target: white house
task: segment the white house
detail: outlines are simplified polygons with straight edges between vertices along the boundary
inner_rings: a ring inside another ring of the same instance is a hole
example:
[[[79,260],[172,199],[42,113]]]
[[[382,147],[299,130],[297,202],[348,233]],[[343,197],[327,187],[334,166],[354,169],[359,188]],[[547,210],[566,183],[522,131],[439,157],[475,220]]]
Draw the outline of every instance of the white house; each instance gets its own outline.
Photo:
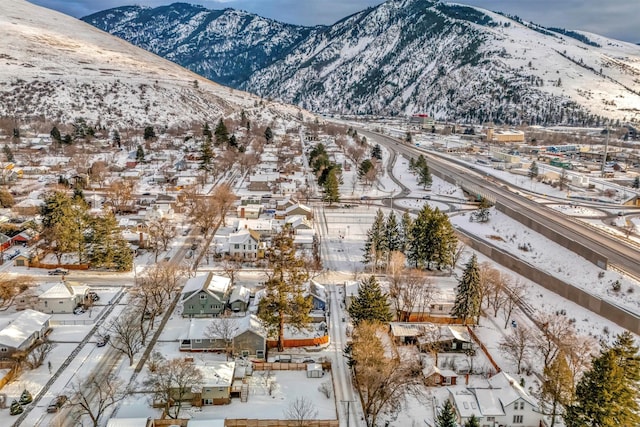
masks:
[[[517,381],[502,371],[489,379],[486,387],[477,387],[460,390],[449,389],[449,399],[454,405],[459,423],[463,425],[473,414],[478,418],[481,426],[528,427],[539,427],[543,419],[542,415],[535,399],[522,388]]]
[[[243,229],[229,235],[229,245],[228,247],[229,255],[233,257],[244,260],[254,260],[260,258],[263,244],[260,240],[260,237],[258,232],[248,229]]]
[[[17,351],[26,351],[39,339],[45,337],[50,327],[50,315],[33,310],[28,309],[21,312],[12,319],[0,319],[0,323],[4,323],[4,327],[0,330],[0,358],[5,358]]]
[[[38,296],[37,309],[44,313],[59,314],[72,313],[77,306],[85,303],[88,299],[89,286],[85,285],[72,285],[63,281],[55,284],[45,292]]]

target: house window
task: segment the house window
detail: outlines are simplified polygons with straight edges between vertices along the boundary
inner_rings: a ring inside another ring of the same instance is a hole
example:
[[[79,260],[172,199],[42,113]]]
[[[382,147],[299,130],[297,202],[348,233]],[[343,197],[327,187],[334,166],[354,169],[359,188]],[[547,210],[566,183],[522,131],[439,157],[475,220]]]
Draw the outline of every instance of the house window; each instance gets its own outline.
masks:
[[[200,297],[201,300],[204,300],[208,297],[204,294],[201,294]]]
[[[59,301],[59,304],[63,304],[64,302],[63,301]]]
[[[264,358],[264,351],[262,350],[257,350],[256,353],[256,357],[262,359]]]
[[[523,415],[514,415],[513,418],[513,423],[515,424],[519,424],[523,423]]]
[[[198,344],[202,343],[202,339],[195,339],[195,343]]]
[[[213,400],[209,398],[205,399],[202,399],[202,404],[205,405],[213,405]]]
[[[44,301],[44,306],[47,307],[48,305],[48,301]]]
[[[487,421],[490,422],[495,422],[495,417],[487,417]]]
[[[249,355],[249,351],[247,350],[242,350],[241,355],[242,353],[242,357],[248,357]]]
[[[234,245],[235,249],[239,249],[240,247],[240,245],[238,244],[236,244]]]
[[[7,352],[8,350],[7,348],[3,347],[1,349],[0,347],[0,352]]]

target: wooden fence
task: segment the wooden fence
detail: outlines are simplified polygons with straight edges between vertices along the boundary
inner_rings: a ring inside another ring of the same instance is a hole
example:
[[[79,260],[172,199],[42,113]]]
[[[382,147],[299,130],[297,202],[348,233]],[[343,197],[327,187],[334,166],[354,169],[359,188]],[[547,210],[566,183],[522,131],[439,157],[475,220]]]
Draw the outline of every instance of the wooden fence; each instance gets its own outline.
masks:
[[[284,339],[284,348],[305,347],[313,347],[321,345],[329,344],[329,335],[323,335],[325,336],[311,338],[299,339]],[[267,340],[267,348],[277,348],[277,340]]]

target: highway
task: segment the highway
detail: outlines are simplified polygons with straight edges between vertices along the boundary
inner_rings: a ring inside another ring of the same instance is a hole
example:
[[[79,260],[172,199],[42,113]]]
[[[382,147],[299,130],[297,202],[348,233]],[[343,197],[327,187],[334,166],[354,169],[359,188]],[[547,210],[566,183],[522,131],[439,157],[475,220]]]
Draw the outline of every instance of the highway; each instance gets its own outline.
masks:
[[[639,247],[617,236],[613,236],[599,229],[577,221],[552,209],[502,187],[505,183],[501,183],[498,179],[487,180],[485,176],[454,160],[445,157],[433,152],[406,145],[393,138],[359,129],[362,134],[385,145],[391,150],[396,151],[408,157],[416,156],[423,154],[429,161],[430,168],[454,180],[457,184],[467,188],[475,188],[481,194],[491,200],[496,201],[519,212],[526,212],[530,218],[602,255],[611,264],[617,269],[640,279],[640,263],[638,263]]]

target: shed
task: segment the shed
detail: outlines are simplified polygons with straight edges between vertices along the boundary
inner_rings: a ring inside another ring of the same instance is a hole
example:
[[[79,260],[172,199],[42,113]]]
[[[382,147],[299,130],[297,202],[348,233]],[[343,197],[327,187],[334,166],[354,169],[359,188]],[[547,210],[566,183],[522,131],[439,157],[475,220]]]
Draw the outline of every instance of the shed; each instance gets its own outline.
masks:
[[[321,378],[324,374],[324,372],[322,368],[322,365],[317,363],[308,363],[306,369],[307,378]]]

